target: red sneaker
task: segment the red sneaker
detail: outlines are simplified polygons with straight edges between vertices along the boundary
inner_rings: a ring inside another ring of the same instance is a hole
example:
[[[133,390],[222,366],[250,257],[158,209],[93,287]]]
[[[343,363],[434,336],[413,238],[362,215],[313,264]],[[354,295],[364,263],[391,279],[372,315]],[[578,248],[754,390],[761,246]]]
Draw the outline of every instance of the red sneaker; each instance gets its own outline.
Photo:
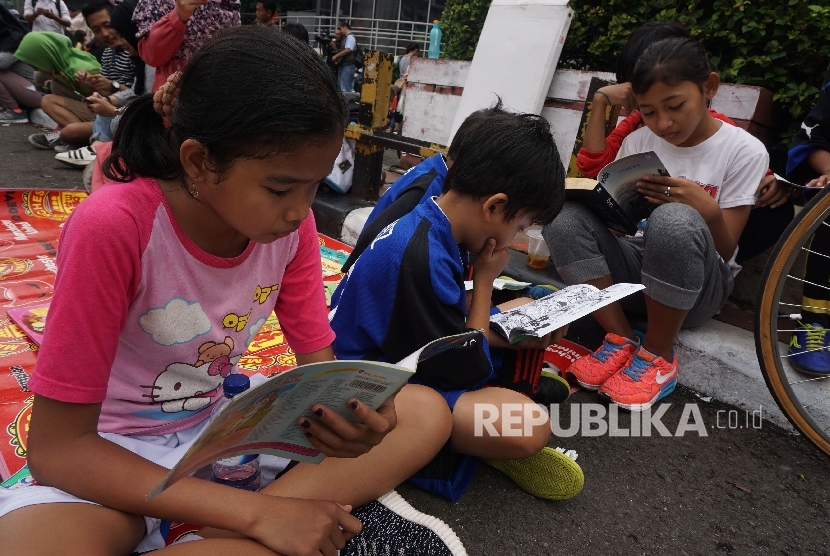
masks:
[[[640,344],[613,333],[607,333],[601,347],[592,354],[582,357],[571,364],[565,372],[572,374],[583,388],[591,390],[597,390],[607,380],[628,364]]]
[[[652,354],[641,347],[625,367],[605,382],[598,393],[621,407],[633,411],[643,411],[673,391],[677,383],[678,367],[676,354],[673,354],[673,361],[670,363],[663,358]]]

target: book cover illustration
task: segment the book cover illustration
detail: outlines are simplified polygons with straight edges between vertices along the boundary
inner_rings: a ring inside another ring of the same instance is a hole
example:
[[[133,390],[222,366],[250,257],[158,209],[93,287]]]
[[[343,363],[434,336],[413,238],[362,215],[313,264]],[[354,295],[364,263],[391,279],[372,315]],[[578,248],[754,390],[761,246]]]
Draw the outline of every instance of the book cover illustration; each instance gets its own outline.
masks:
[[[341,272],[341,268],[348,258],[348,254],[342,251],[338,251],[326,246],[322,245],[320,246],[323,277],[325,278],[342,274]]]

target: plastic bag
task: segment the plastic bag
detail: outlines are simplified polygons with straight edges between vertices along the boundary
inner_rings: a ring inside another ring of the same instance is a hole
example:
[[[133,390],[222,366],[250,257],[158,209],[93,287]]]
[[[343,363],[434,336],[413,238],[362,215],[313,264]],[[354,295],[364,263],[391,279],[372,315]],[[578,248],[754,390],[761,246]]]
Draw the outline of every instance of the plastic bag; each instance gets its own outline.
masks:
[[[324,182],[335,191],[342,194],[346,193],[351,189],[354,168],[355,148],[355,140],[344,138],[342,143],[340,152],[337,157],[332,171]]]

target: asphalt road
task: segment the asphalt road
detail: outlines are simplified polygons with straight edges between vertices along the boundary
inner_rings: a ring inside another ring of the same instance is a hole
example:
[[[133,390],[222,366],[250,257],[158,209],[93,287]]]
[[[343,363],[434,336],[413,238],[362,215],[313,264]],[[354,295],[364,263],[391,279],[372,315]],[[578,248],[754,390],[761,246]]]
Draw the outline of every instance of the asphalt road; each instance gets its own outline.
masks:
[[[705,425],[706,437],[698,430],[690,430],[682,437],[664,437],[652,428],[650,437],[586,436],[581,434],[553,440],[550,444],[576,450],[586,478],[585,488],[577,498],[563,502],[542,501],[524,493],[498,471],[482,466],[468,491],[457,504],[446,502],[405,484],[397,490],[417,509],[443,519],[455,530],[471,555],[624,554],[748,554],[830,554],[830,459],[801,437],[764,422],[755,422],[741,410],[699,399],[691,392],[682,389],[665,400],[671,404],[660,420],[671,434],[676,431],[686,404],[695,404],[700,413],[692,422]],[[54,161],[54,153],[34,149],[25,141],[28,134],[38,132],[33,126],[17,124],[0,128],[0,188],[81,187],[81,172]],[[569,424],[570,404],[597,404],[595,395],[581,391],[561,409],[563,429]],[[620,412],[618,429],[630,429],[629,414]]]

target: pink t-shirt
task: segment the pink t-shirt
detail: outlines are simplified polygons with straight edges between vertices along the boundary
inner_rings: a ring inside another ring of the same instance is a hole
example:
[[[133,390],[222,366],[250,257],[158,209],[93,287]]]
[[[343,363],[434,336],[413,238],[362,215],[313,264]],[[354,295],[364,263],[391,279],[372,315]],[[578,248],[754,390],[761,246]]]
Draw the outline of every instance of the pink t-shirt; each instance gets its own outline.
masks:
[[[81,204],[64,226],[57,260],[59,267],[45,336],[29,386],[34,393],[59,401],[79,403],[103,403],[98,431],[125,434],[160,435],[184,429],[205,420],[221,394],[221,385],[270,314],[275,309],[290,347],[297,353],[310,353],[327,347],[335,340],[327,318],[318,241],[313,214],[306,219],[297,232],[267,245],[250,242],[244,253],[228,260],[202,251],[177,225],[156,180],[140,178],[126,184],[107,184]]]

